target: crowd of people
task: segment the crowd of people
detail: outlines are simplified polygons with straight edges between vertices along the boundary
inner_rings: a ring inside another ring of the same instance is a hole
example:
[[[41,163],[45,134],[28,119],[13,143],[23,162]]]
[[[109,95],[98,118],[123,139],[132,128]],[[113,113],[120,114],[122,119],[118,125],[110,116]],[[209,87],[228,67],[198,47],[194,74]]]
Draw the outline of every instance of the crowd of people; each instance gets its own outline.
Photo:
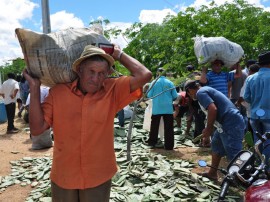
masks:
[[[206,66],[202,68],[201,74],[194,73],[192,78],[186,81],[183,89],[180,88],[176,97],[175,92],[176,87],[163,75],[152,82],[147,97],[153,100],[153,110],[151,120],[151,129],[149,135],[148,144],[152,149],[158,141],[158,127],[160,118],[163,117],[164,121],[164,149],[173,149],[173,127],[180,127],[185,128],[185,136],[191,135],[193,139],[202,134],[201,143],[197,146],[207,147],[211,147],[211,167],[208,172],[200,174],[213,180],[217,180],[217,170],[212,168],[218,167],[222,157],[226,156],[228,161],[232,160],[239,151],[243,150],[243,139],[248,130],[252,135],[253,143],[258,139],[256,132],[263,134],[270,131],[270,104],[265,100],[269,100],[270,72],[270,52],[264,52],[258,56],[258,61],[253,59],[247,60],[243,69],[241,65],[242,58],[236,63],[230,67],[228,72],[222,70],[224,64],[222,60],[217,59],[211,62],[210,70]],[[268,140],[260,148],[265,157],[266,168],[270,175],[270,165],[269,161],[270,155],[270,140]],[[262,118],[255,114],[259,109],[264,111]],[[194,132],[190,135],[191,124],[194,120]],[[186,70],[191,71],[195,70],[192,65],[188,65]],[[185,115],[186,119],[185,126],[180,122]],[[170,141],[170,147],[166,146]],[[171,121],[175,119],[175,124]]]
[[[9,73],[8,78],[0,88],[0,95],[3,97],[7,114],[7,135],[20,131],[14,126],[14,120],[17,102],[18,110],[18,117],[21,117],[24,109],[30,127],[31,137],[35,143],[40,141],[40,137],[49,137],[49,141],[39,147],[34,147],[31,149],[40,149],[52,146],[52,131],[53,133],[54,147],[53,162],[51,172],[51,188],[53,201],[88,201],[92,199],[96,201],[109,201],[111,184],[111,179],[117,171],[117,165],[115,160],[113,131],[114,119],[118,113],[119,125],[124,128],[125,110],[130,103],[140,98],[144,92],[151,103],[151,120],[147,145],[151,148],[155,148],[159,142],[159,134],[161,119],[164,132],[163,149],[168,150],[173,150],[175,146],[174,141],[174,127],[185,128],[185,136],[195,137],[202,135],[199,146],[206,147],[211,147],[211,167],[218,167],[222,157],[226,156],[229,161],[243,148],[242,141],[247,130],[252,130],[254,141],[258,138],[256,132],[263,133],[270,130],[270,52],[263,53],[258,56],[258,61],[248,60],[242,71],[241,60],[231,67],[229,72],[222,71],[223,61],[219,60],[212,61],[210,69],[203,67],[201,73],[195,72],[194,66],[188,64],[187,69],[193,76],[182,85],[176,86],[166,75],[166,70],[162,67],[158,67],[156,77],[149,83],[152,78],[152,73],[140,62],[122,51],[118,45],[114,45],[114,50],[112,54],[107,54],[103,49],[87,44],[80,57],[73,63],[72,69],[79,76],[72,83],[57,84],[50,89],[42,87],[40,80],[31,76],[26,69],[16,82],[15,74]],[[109,78],[115,61],[119,62],[130,72],[130,76],[122,76],[118,78]],[[270,154],[269,140],[264,143],[267,168],[270,172],[269,158]],[[210,168],[208,172],[201,175],[217,181],[217,170]],[[261,118],[256,114],[256,110],[264,110],[264,114]],[[148,90],[142,91],[146,85]],[[186,122],[182,124],[184,117]]]

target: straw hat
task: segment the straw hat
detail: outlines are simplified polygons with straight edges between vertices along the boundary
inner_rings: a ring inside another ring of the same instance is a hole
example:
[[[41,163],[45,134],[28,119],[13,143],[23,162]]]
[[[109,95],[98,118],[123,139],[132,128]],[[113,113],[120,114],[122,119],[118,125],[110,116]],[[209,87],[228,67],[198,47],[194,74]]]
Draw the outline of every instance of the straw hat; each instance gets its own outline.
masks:
[[[99,55],[103,57],[103,58],[107,60],[111,68],[114,64],[114,58],[109,55],[105,53],[105,51],[100,48],[97,47],[92,45],[86,45],[80,57],[76,60],[75,61],[72,66],[73,71],[77,72],[77,69],[80,63],[84,60],[95,55]]]

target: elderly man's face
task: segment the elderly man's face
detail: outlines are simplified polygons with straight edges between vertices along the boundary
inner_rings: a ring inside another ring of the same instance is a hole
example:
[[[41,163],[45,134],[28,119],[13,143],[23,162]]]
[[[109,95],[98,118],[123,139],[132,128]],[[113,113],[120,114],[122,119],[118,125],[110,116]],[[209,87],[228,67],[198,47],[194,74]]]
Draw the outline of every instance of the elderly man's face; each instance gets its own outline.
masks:
[[[80,79],[80,90],[85,93],[89,93],[93,94],[100,90],[103,84],[104,80],[108,77],[109,71],[109,67],[107,62],[105,61],[88,61],[88,62],[81,66],[78,72],[78,75]]]

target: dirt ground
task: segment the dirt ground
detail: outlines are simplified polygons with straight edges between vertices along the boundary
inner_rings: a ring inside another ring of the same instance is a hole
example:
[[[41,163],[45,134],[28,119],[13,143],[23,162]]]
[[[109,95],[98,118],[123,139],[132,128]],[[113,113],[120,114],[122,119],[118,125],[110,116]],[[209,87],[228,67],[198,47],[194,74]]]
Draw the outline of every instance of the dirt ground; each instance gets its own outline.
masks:
[[[14,125],[21,130],[20,132],[15,134],[6,134],[7,123],[0,123],[0,157],[1,155],[0,162],[0,177],[8,175],[11,173],[11,166],[9,162],[13,160],[18,160],[24,157],[40,157],[46,154],[52,154],[52,148],[48,149],[40,150],[31,150],[31,145],[32,143],[29,137],[29,133],[23,129],[28,128],[28,124],[27,124],[21,119],[16,117]],[[4,192],[0,193],[0,202],[24,202],[32,188],[31,189],[30,185],[23,187],[19,185],[14,185],[7,188]]]
[[[1,154],[0,163],[0,177],[10,174],[11,170],[11,166],[9,162],[13,160],[18,160],[24,157],[42,157],[49,154],[52,155],[53,148],[41,150],[31,150],[31,140],[29,137],[29,132],[27,132],[28,125],[21,118],[15,117],[15,127],[19,128],[20,132],[16,134],[6,134],[7,123],[0,123],[0,150]],[[203,159],[209,162],[211,161],[210,156],[210,148],[201,148],[181,147],[171,151],[166,151],[162,149],[157,149],[152,151],[165,155],[170,158],[175,158],[186,159],[193,162],[197,162],[198,159]],[[22,187],[19,185],[14,185],[9,187],[4,191],[0,195],[0,202],[24,202],[32,188],[28,185],[29,186]],[[207,169],[203,168],[194,168],[193,171],[196,172],[201,172]],[[223,165],[227,163],[222,162]]]

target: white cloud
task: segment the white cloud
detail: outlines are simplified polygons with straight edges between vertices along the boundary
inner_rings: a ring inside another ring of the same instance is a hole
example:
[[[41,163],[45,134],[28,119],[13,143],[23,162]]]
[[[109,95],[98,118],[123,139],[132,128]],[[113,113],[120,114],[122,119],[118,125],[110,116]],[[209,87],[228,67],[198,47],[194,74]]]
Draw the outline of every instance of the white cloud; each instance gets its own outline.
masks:
[[[19,57],[23,57],[22,51],[19,44],[17,37],[16,39],[15,30],[17,28],[23,28],[23,25],[20,23],[24,20],[29,20],[30,22],[34,9],[38,7],[38,5],[33,3],[28,0],[0,0],[0,19],[1,23],[0,32],[0,47],[1,45],[0,54],[0,65],[8,64],[10,59],[11,60]],[[52,31],[54,31],[71,27],[84,27],[84,24],[82,20],[76,17],[72,13],[68,13],[65,11],[60,11],[50,16],[51,26]],[[40,27],[40,31],[42,32],[42,27]],[[40,22],[39,26],[43,23]]]
[[[176,16],[178,14],[176,13],[170,9],[164,9],[162,10],[142,10],[139,17],[140,22],[145,23],[157,23],[161,24],[162,23],[164,18],[168,15],[172,15]]]
[[[162,23],[164,18],[168,15],[172,15],[176,16],[177,14],[177,13],[170,9],[164,9],[162,10],[142,10],[140,13],[139,19],[141,23],[145,24],[150,23],[157,23],[161,24]],[[115,38],[111,38],[111,42],[120,45],[121,48],[125,48],[129,42],[129,40],[123,36],[122,35]],[[133,23],[111,22],[107,28],[109,28],[116,27],[122,30],[125,30],[130,27]]]
[[[122,35],[116,37],[112,37],[109,39],[111,42],[119,45],[121,49],[125,48],[128,45],[129,41],[128,39],[127,39]],[[104,28],[107,29],[116,28],[121,30],[124,31],[132,25],[132,23],[115,22],[113,22],[109,24]]]
[[[15,35],[15,28],[22,27],[21,23],[19,23],[23,20],[27,19],[31,19],[34,8],[39,6],[29,1],[31,0],[1,0],[0,3],[0,20],[1,24],[0,31],[0,48],[1,46],[0,53],[0,65],[2,65],[8,62],[8,60],[23,56],[17,39]]]
[[[67,13],[66,11],[61,11],[51,15],[50,17],[51,25],[51,29],[52,31],[56,31],[62,29],[70,28],[71,27],[75,28],[84,27],[84,24],[82,20],[76,17],[75,16],[75,15],[71,13]]]
[[[14,59],[18,57],[23,57],[22,52],[15,34],[15,28],[23,28],[22,22],[26,22],[30,23],[36,27],[40,27],[40,30],[43,30],[40,26],[42,22],[35,22],[40,19],[32,19],[34,9],[39,7],[39,5],[32,2],[32,0],[0,0],[0,20],[1,24],[0,31],[0,65],[5,64],[9,60]],[[208,5],[213,0],[195,0],[193,4],[187,5],[186,1],[182,1],[182,4],[176,5],[173,9],[153,10],[142,10],[139,17],[140,22],[145,23],[162,23],[163,20],[168,14],[173,15],[178,15],[174,10],[182,10],[188,6],[193,6],[198,8],[202,5]],[[81,27],[88,26],[88,22],[84,22],[73,14],[65,11],[60,11],[51,15],[51,27],[52,31],[63,29],[70,27]],[[119,44],[123,49],[129,42],[122,36],[120,36],[116,38],[111,38],[111,42]],[[125,29],[131,25],[132,23],[111,22],[109,26],[116,26],[121,29]],[[262,4],[267,0],[248,0],[249,3],[258,6],[260,6],[269,11],[270,11],[270,8],[265,8]],[[216,2],[219,6],[225,2],[222,0],[216,0]],[[228,0],[228,2],[232,2],[234,0]],[[90,18],[89,22],[92,20]]]

